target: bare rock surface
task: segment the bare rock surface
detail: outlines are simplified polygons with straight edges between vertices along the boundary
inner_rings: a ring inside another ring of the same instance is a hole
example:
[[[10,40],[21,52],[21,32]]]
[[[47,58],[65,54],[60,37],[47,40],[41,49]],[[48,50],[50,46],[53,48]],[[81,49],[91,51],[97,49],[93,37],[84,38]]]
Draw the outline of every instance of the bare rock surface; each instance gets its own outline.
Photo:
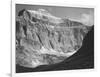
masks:
[[[87,32],[89,31],[90,27],[79,22],[68,20],[70,19],[65,19],[57,17],[54,16],[49,13],[46,10],[40,9],[36,11],[34,10],[21,10],[16,18],[16,64],[18,64],[22,66],[27,67],[34,68],[41,65],[49,65],[61,62],[75,53],[81,48],[82,44],[82,42]]]

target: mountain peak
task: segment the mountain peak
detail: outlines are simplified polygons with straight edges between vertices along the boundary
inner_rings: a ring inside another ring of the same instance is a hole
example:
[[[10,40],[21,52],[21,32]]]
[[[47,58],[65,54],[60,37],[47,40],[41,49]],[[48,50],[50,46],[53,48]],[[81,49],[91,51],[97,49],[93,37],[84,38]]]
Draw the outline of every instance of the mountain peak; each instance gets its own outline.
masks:
[[[39,9],[36,11],[42,14],[51,15],[47,10],[43,9]]]
[[[33,17],[44,20],[49,21],[49,22],[57,24],[63,22],[62,19],[51,14],[46,10],[44,9],[40,9],[36,10],[27,10]]]

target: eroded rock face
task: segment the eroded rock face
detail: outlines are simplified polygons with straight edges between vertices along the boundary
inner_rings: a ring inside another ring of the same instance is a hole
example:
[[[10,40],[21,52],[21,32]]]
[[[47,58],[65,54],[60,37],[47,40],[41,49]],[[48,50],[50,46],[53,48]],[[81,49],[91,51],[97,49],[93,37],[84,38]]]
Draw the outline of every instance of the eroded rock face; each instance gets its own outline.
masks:
[[[56,17],[47,12],[48,11],[42,10],[41,9],[37,11],[31,10],[24,10],[20,11],[16,19],[16,64],[18,64],[25,67],[29,67],[34,68],[41,65],[48,65],[57,63],[61,62],[75,53],[81,48],[83,39],[87,32],[88,32],[89,28],[89,27],[84,25],[81,23],[74,21],[72,21],[68,19],[64,19]]]

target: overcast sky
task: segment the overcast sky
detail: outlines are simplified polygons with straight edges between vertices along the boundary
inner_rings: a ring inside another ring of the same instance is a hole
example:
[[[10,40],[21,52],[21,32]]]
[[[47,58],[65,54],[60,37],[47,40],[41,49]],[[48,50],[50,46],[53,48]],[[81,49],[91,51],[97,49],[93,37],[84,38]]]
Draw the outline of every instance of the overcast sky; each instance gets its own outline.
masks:
[[[21,4],[17,4],[16,7],[16,13],[17,15],[19,11],[23,9],[33,10],[44,9],[46,10],[53,15],[61,18],[67,18],[79,21],[87,25],[93,25],[94,23],[94,9],[92,8],[85,8],[79,7],[81,8],[73,7],[60,7],[62,6],[59,7],[55,6],[51,6],[37,5],[29,5]]]

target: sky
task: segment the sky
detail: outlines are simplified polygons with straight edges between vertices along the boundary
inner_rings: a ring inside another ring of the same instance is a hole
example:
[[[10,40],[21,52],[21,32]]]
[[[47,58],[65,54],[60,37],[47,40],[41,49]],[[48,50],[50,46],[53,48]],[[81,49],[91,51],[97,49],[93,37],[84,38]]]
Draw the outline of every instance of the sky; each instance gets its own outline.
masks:
[[[58,6],[54,6],[40,5],[35,5],[21,4],[16,4],[16,15],[17,15],[19,11],[23,9],[32,10],[44,9],[53,15],[57,17],[63,18],[67,18],[73,20],[75,20],[83,23],[89,26],[93,25],[94,23],[94,8],[89,8],[75,7],[68,7],[64,6],[66,7]]]

